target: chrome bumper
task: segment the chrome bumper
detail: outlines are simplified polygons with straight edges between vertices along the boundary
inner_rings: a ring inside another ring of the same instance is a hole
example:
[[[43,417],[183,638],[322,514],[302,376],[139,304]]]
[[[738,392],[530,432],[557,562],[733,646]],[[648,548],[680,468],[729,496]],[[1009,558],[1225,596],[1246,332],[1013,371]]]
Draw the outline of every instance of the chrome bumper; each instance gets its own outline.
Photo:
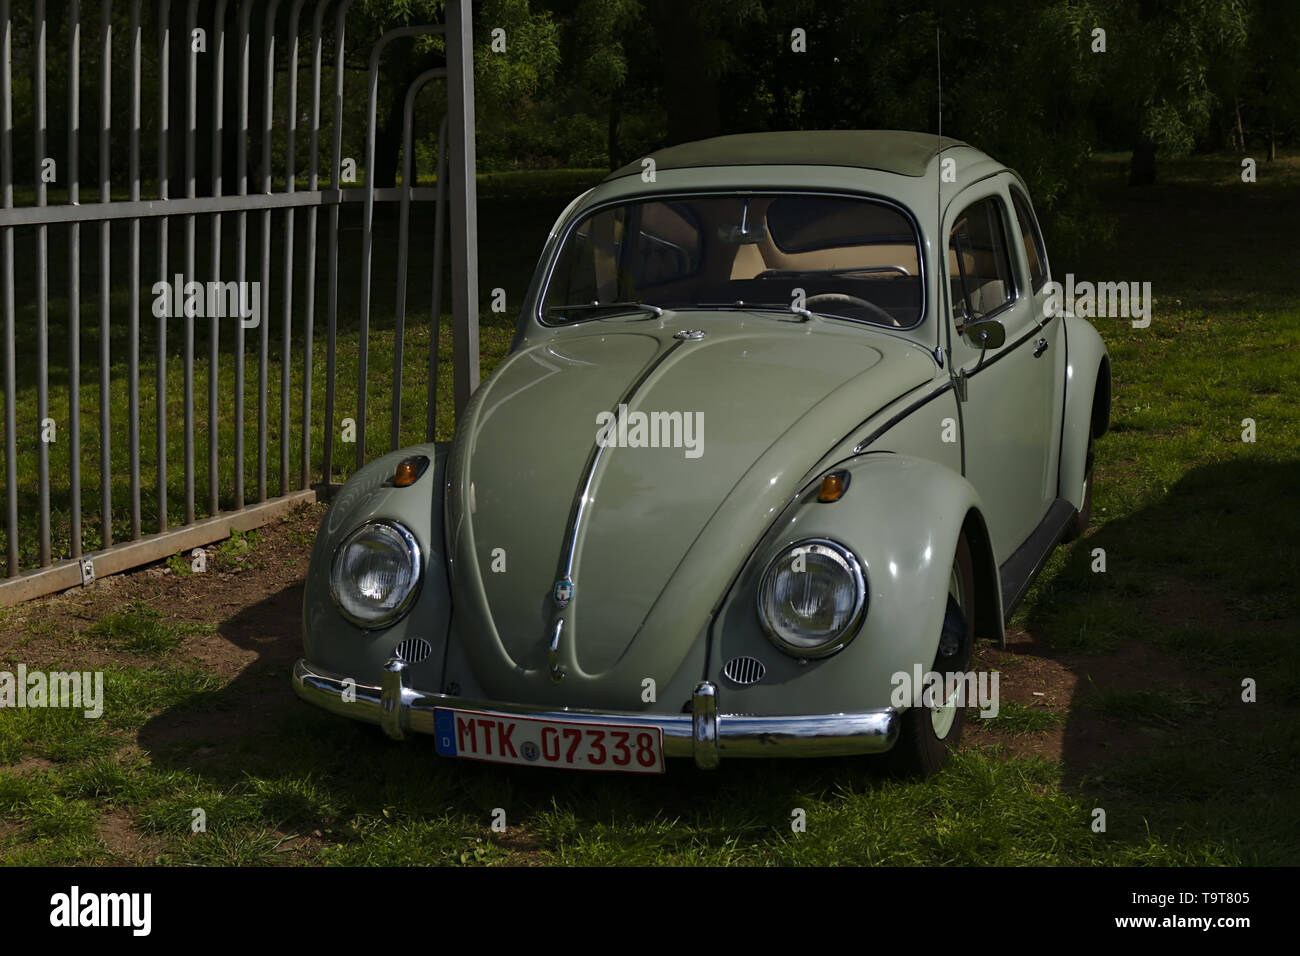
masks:
[[[665,757],[691,757],[700,769],[714,769],[724,757],[816,757],[879,753],[891,749],[898,735],[898,713],[891,708],[848,713],[780,716],[761,716],[718,713],[718,687],[707,681],[700,682],[693,693],[691,714],[674,715],[570,709],[554,710],[530,705],[477,700],[416,690],[410,687],[406,664],[393,658],[386,663],[379,686],[362,685],[335,674],[317,671],[300,658],[294,666],[293,687],[300,698],[333,713],[379,725],[394,739],[404,739],[410,731],[433,735],[435,708],[467,709],[503,716],[521,716],[553,720],[588,719],[602,723],[654,726],[662,730]]]

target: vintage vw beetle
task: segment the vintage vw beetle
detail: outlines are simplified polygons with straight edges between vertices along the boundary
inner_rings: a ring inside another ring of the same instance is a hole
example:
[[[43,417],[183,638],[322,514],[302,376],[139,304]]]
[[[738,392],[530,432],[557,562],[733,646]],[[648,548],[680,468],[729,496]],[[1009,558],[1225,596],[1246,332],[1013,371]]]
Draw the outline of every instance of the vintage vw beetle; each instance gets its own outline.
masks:
[[[1111,380],[1105,346],[1091,324],[1048,308],[1049,265],[1023,180],[967,143],[911,132],[833,131],[734,135],[668,148],[617,171],[568,206],[550,233],[525,302],[510,355],[471,399],[451,445],[420,445],[377,459],[354,476],[333,501],[314,548],[304,600],[305,655],[293,672],[297,694],[329,711],[378,724],[392,737],[432,733],[439,755],[589,770],[660,772],[675,755],[712,769],[723,758],[887,753],[901,771],[932,773],[961,734],[963,709],[954,695],[897,701],[898,675],[963,673],[977,638],[1002,641],[1004,622],[1057,542],[1080,534],[1089,517],[1094,440],[1108,428]]]

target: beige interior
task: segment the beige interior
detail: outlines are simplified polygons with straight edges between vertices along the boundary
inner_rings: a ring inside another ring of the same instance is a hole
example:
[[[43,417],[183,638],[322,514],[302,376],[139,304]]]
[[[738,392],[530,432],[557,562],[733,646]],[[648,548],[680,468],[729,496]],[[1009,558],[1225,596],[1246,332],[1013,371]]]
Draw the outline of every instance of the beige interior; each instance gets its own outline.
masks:
[[[919,275],[918,251],[914,242],[880,243],[790,253],[781,251],[768,235],[761,242],[729,246],[714,242],[706,246],[715,253],[701,263],[701,273],[659,286],[666,297],[688,292],[702,282],[719,285],[729,280],[753,279],[767,270],[827,270],[839,268],[893,266],[903,268],[909,276]],[[617,286],[617,272],[614,252],[625,224],[611,212],[594,216],[591,230],[597,286],[601,300],[624,298]],[[645,221],[656,236],[687,249],[693,255],[699,255],[698,240],[695,229],[666,206],[653,207],[654,219]],[[706,235],[716,235],[718,228],[735,223],[733,211],[715,206],[702,206],[700,227]],[[754,225],[765,223],[770,198],[754,198],[749,207],[749,224]],[[666,247],[663,253],[666,257],[674,253]],[[665,267],[664,274],[672,274],[673,269]],[[717,221],[704,217],[711,212]]]
[[[984,315],[1006,303],[1008,296],[1006,283],[996,277],[998,273],[995,256],[992,250],[966,249],[963,253],[963,261],[971,294],[971,306],[976,315]],[[948,257],[951,297],[954,311],[960,315],[963,303],[963,291],[956,250],[950,244]]]

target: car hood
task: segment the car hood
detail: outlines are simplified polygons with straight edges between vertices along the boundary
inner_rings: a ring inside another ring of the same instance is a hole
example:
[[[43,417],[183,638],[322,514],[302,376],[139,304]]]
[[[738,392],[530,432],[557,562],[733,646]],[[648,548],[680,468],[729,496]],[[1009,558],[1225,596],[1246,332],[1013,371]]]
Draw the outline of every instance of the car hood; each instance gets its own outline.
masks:
[[[664,685],[676,672],[753,546],[827,451],[878,409],[933,377],[935,364],[922,349],[891,335],[824,319],[802,323],[759,313],[667,313],[662,319],[606,320],[568,328],[512,354],[474,396],[459,425],[448,469],[446,522],[457,632],[476,678],[493,698],[586,706],[637,705],[646,676]],[[552,680],[550,647],[558,618],[564,618],[556,655],[566,673],[559,683]],[[555,597],[567,566],[573,587],[565,607]],[[619,418],[600,448],[597,435],[618,410]],[[678,337],[692,328],[705,332],[697,341]]]

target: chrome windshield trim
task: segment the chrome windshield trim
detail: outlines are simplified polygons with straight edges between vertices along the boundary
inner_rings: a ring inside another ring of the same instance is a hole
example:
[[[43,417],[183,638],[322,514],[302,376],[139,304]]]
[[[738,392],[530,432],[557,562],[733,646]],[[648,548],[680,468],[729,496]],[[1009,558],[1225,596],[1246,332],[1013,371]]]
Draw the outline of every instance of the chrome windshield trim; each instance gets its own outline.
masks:
[[[899,327],[894,331],[915,331],[923,326],[929,313],[928,278],[926,258],[926,235],[912,210],[897,200],[877,193],[847,189],[800,188],[796,187],[726,189],[674,189],[661,191],[650,190],[628,194],[583,207],[576,202],[549,252],[550,258],[545,264],[545,273],[531,311],[532,318],[544,329],[563,328],[578,322],[547,322],[542,310],[559,259],[571,234],[583,219],[608,207],[640,202],[691,198],[789,195],[829,197],[879,203],[897,210],[912,227],[919,268],[916,278],[920,280],[920,297],[916,321],[909,326]],[[890,327],[860,319],[831,316],[838,321],[847,321],[882,329]],[[669,307],[669,311],[687,311],[690,307]],[[595,318],[580,321],[599,321]]]

